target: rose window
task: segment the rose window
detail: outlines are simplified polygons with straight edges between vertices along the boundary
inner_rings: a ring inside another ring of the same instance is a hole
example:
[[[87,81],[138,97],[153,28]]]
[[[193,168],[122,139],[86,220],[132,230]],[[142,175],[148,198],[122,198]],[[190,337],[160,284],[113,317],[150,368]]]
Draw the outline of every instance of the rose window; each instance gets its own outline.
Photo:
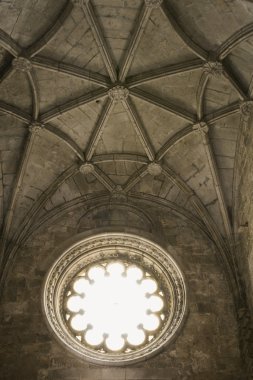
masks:
[[[45,280],[43,296],[43,309],[50,329],[61,344],[75,355],[87,360],[98,364],[117,365],[127,365],[143,360],[159,352],[175,338],[183,324],[186,308],[186,289],[183,276],[178,266],[168,252],[154,242],[135,235],[120,233],[107,233],[93,236],[80,240],[70,246],[59,256],[57,249],[54,254],[58,257],[50,269]]]
[[[126,262],[115,261],[111,261],[106,263],[99,263],[91,266],[86,270],[81,271],[78,275],[74,277],[65,295],[66,299],[65,316],[68,326],[75,337],[91,347],[107,351],[128,351],[140,346],[153,339],[159,329],[162,325],[169,306],[169,300],[164,300],[164,294],[158,285],[157,281],[147,272],[139,266],[130,264]]]

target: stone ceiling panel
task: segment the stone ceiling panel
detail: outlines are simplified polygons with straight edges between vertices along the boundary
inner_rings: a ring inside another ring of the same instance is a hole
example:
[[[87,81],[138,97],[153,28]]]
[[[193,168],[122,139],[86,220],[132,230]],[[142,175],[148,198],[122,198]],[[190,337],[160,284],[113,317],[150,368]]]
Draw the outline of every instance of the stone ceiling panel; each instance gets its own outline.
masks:
[[[189,122],[173,114],[154,105],[148,103],[144,101],[133,97],[133,101],[143,122],[154,147],[157,152],[171,137],[172,137],[178,132],[188,125],[189,125]],[[156,132],[159,131],[159,133]]]
[[[144,31],[134,57],[129,74],[130,75],[138,74],[140,72],[147,71],[158,68],[194,59],[196,57],[187,47],[177,35],[166,17],[159,8],[157,9],[153,9],[149,20]]]
[[[75,99],[94,90],[100,88],[92,82],[66,75],[62,73],[58,73],[47,71],[49,70],[36,69],[36,75],[39,88],[40,108],[43,113],[50,109],[61,105],[68,101]]]
[[[95,194],[96,192],[100,192],[105,190],[103,185],[91,174],[85,176],[84,174],[78,172],[72,176],[64,182],[48,200],[45,205],[44,210],[41,211],[40,216],[45,215],[49,211],[67,203],[84,195],[91,194]]]
[[[225,106],[232,104],[239,101],[239,97],[238,93],[231,85],[227,79],[220,75],[218,76],[210,76],[207,85],[205,89],[204,100],[204,113],[207,114],[211,113],[216,110],[220,109]]]
[[[212,1],[206,0],[199,1],[185,0],[165,0],[168,5],[168,7],[174,9],[174,12],[179,23],[191,38],[202,47],[209,51],[214,51],[234,33],[241,29],[244,26],[252,22],[253,12],[253,3],[246,1],[224,1],[216,0]]]
[[[125,161],[121,160],[123,161],[118,161],[102,162],[96,165],[114,182],[115,185],[121,185],[121,186],[125,185],[132,175],[141,168],[143,167],[143,163],[133,162],[129,161]]]
[[[253,39],[252,37],[242,42],[228,55],[227,60],[231,65],[236,75],[240,80],[246,90],[250,89],[251,94],[252,92],[252,71],[253,49]]]
[[[46,131],[41,130],[34,138],[32,149],[30,153],[29,160],[26,166],[22,186],[22,190],[17,200],[16,209],[14,216],[13,230],[20,226],[20,222],[39,197],[54,181],[56,181],[60,174],[70,167],[76,159],[74,153],[56,137],[54,137]]]
[[[4,80],[1,85],[0,100],[6,103],[14,106],[26,112],[31,113],[32,105],[32,95],[30,86],[27,77],[26,73],[19,71],[13,71],[9,77]]]
[[[103,131],[100,139],[95,150],[95,154],[118,153],[127,153],[140,154],[145,155],[145,151],[135,130],[124,107],[121,103],[116,103],[108,119]]]
[[[165,175],[163,174],[154,177],[149,174],[148,174],[140,180],[133,188],[132,191],[135,192],[144,193],[152,195],[174,202],[179,195],[180,191],[180,189],[167,179]]]
[[[73,8],[69,16],[65,21],[54,37],[46,46],[41,53],[42,56],[83,68],[90,69],[94,72],[106,74],[103,61],[91,30],[83,12],[81,8],[77,3]]]
[[[65,133],[84,151],[90,138],[92,132],[95,126],[97,120],[105,103],[105,99],[101,99],[89,103],[85,105],[78,107],[61,115],[53,120],[52,123],[55,126],[61,131]]]
[[[201,138],[201,134],[198,132],[194,132],[189,135],[174,145],[166,155],[164,159],[167,165],[177,173],[184,181],[199,197],[204,204],[207,204],[217,197],[215,190],[212,176],[207,157]]]
[[[112,1],[110,0],[99,0],[94,2],[94,6],[96,14],[104,34],[105,40],[110,49],[113,59],[117,66],[118,66],[124,55],[126,51],[133,29],[137,22],[138,13],[142,3],[140,0],[132,0],[127,2],[123,0]]]
[[[3,217],[6,213],[9,205],[11,194],[13,190],[13,186],[19,165],[20,159],[22,155],[23,146],[24,146],[26,137],[28,132],[27,129],[23,123],[9,116],[0,113],[0,159],[1,163],[0,180],[0,224],[2,223]]]
[[[201,70],[196,70],[182,73],[153,81],[149,83],[139,86],[139,88],[147,92],[172,103],[172,104],[176,104],[185,110],[196,114],[196,92],[198,88],[199,83],[202,72]]]
[[[57,17],[65,5],[67,0],[57,0],[56,2],[44,1],[31,1],[19,0],[17,1],[5,1],[1,2],[0,23],[1,28],[23,47],[26,47],[33,43],[44,34],[55,21]]]

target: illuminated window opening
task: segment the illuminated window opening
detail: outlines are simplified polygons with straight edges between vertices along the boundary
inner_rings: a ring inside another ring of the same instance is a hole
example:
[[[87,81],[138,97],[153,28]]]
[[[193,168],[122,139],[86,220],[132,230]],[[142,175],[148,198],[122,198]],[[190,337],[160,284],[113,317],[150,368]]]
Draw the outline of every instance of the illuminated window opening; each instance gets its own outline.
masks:
[[[152,275],[139,266],[120,261],[111,261],[107,262],[95,264],[77,274],[72,280],[70,286],[65,294],[65,317],[68,326],[74,336],[85,344],[96,349],[111,352],[115,352],[119,351],[123,352],[138,348],[143,345],[152,340],[163,324],[168,305],[164,298],[164,294],[157,282]]]

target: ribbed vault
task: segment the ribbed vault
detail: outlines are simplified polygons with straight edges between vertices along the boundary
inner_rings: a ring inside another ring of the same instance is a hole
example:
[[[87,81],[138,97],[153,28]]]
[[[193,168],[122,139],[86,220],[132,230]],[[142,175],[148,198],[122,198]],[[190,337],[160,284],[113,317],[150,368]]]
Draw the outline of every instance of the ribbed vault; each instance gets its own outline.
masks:
[[[142,199],[154,197],[201,226],[215,243],[236,298],[240,292],[234,258],[233,207],[236,195],[233,191],[238,134],[251,109],[252,68],[249,63],[252,59],[253,9],[251,4],[218,2],[211,12],[206,10],[204,2],[148,0],[142,1],[74,0],[45,3],[38,1],[31,9],[24,0],[11,6],[9,2],[1,2],[0,25],[0,114],[1,158],[0,207],[2,226],[1,255],[1,274],[4,281],[11,258],[15,255],[17,246],[54,211],[79,200],[85,201],[85,196],[99,197],[124,196]],[[230,16],[230,22],[223,23],[219,16],[223,12]],[[196,23],[194,17],[195,11],[202,15]],[[40,21],[29,25],[30,19]],[[215,29],[216,22],[219,26],[219,32]]]

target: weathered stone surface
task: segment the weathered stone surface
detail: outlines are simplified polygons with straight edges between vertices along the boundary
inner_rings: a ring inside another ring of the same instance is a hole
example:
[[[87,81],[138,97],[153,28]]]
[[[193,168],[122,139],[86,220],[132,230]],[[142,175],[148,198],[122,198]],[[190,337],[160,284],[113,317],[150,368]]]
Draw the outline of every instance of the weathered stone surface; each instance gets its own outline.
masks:
[[[168,378],[168,374],[175,380],[186,378],[202,378],[232,379],[241,378],[238,337],[232,298],[224,275],[219,267],[216,249],[199,230],[181,219],[170,215],[164,210],[153,206],[148,209],[148,214],[155,226],[153,233],[157,230],[163,233],[163,243],[177,261],[185,275],[188,287],[189,307],[188,317],[178,338],[162,353],[147,361],[125,368],[107,368],[91,365],[67,353],[55,339],[48,330],[40,306],[40,293],[45,273],[59,254],[55,248],[62,244],[64,240],[71,238],[78,232],[78,224],[83,211],[79,208],[71,214],[65,214],[56,222],[50,222],[30,237],[24,246],[20,248],[18,259],[12,269],[5,292],[1,322],[2,329],[1,339],[3,348],[0,352],[3,378],[14,379],[19,374],[24,378],[53,379],[91,379],[98,380],[125,379],[129,380],[152,379],[160,380]],[[99,220],[94,212],[86,220],[91,227],[93,217],[97,222],[103,218],[109,223],[112,214],[104,214],[99,212]],[[17,351],[20,359],[15,359],[15,366],[11,365],[9,358],[13,358]],[[142,209],[147,214],[147,206]],[[177,232],[179,228],[181,232],[179,237]]]
[[[217,1],[214,7],[211,1],[145,0],[79,0],[48,2],[41,0],[35,2],[3,0],[0,4],[0,179],[1,268],[4,288],[0,317],[0,377],[4,379],[37,379],[142,380],[147,379],[244,380],[239,348],[248,374],[252,372],[253,255],[252,208],[253,167],[252,96],[252,32],[253,12],[249,2]],[[126,232],[137,230],[144,235],[153,234],[157,242],[169,248],[184,272],[188,284],[189,312],[186,324],[175,342],[156,357],[127,368],[97,367],[69,355],[55,340],[47,328],[41,312],[41,289],[45,274],[56,257],[56,248],[79,232],[90,233],[107,229],[119,228]],[[228,288],[226,261],[231,264],[231,276],[236,286]],[[205,146],[204,133],[208,133],[209,155]],[[131,211],[127,206],[129,202],[135,203]],[[142,213],[138,213],[136,207],[142,207]],[[84,156],[90,161],[82,162]]]

